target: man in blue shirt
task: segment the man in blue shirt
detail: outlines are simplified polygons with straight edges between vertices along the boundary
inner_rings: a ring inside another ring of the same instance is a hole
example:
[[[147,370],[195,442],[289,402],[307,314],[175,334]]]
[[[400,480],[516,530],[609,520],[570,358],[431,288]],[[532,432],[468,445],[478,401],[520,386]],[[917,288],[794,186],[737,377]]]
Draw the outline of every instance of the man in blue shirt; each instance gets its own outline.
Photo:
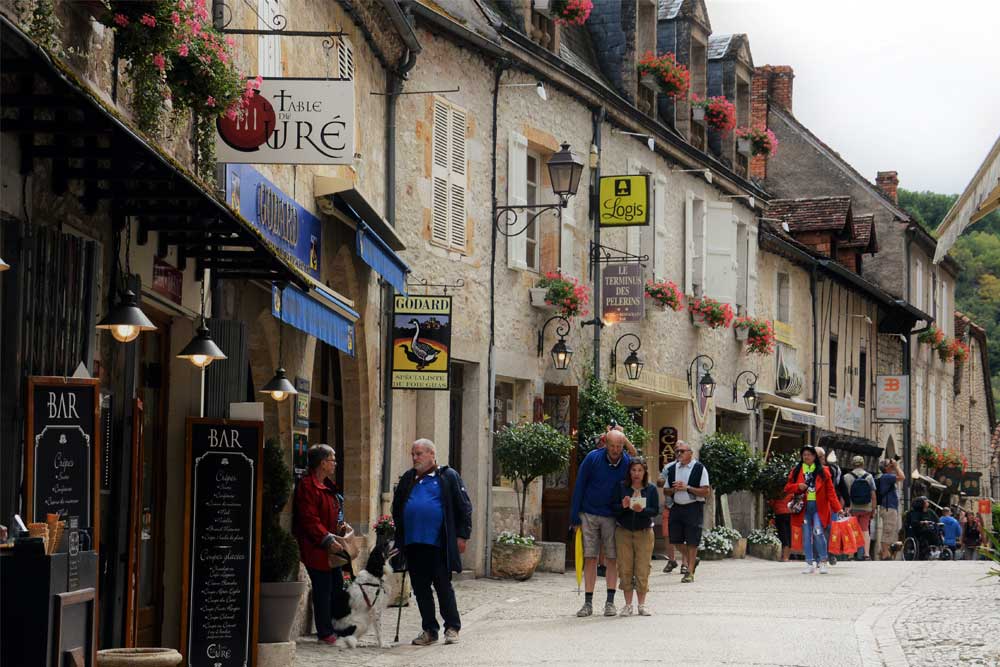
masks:
[[[906,478],[897,461],[890,459],[884,459],[879,464],[880,474],[876,481],[877,485],[878,510],[877,514],[878,530],[879,560],[891,560],[890,548],[898,539],[901,522],[899,512],[898,484],[903,482]]]
[[[943,525],[943,538],[944,544],[955,550],[958,540],[961,536],[962,530],[960,523],[952,515],[950,507],[943,507],[940,521]]]
[[[622,451],[627,443],[627,437],[620,430],[610,430],[604,437],[605,447],[593,450],[585,457],[578,470],[572,499],[570,525],[571,529],[578,526],[583,531],[585,602],[577,614],[580,618],[593,614],[592,599],[597,576],[597,560],[603,545],[606,566],[607,599],[604,611],[604,616],[617,616],[617,610],[614,603],[617,580],[615,538],[615,517],[610,500],[618,484],[626,478],[631,458]]]

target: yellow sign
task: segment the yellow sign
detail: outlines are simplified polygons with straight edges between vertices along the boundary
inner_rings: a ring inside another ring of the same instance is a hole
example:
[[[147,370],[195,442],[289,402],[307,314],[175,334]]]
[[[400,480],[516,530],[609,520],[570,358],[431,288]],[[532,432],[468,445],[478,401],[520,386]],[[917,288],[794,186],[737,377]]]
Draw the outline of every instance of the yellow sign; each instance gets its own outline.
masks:
[[[451,333],[451,296],[404,296],[396,295],[394,304],[392,372],[392,389],[405,389],[447,390],[449,386],[449,368]]]
[[[600,226],[607,227],[646,226],[650,221],[650,184],[648,175],[620,175],[618,176],[602,176],[600,180],[599,195],[600,217]]]

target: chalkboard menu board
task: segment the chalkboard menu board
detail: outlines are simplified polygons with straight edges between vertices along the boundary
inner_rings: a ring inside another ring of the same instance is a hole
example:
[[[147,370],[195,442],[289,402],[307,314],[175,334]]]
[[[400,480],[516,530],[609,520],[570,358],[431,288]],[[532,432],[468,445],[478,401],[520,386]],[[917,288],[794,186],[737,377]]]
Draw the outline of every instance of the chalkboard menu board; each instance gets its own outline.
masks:
[[[26,442],[26,479],[29,517],[36,522],[44,522],[48,513],[60,514],[60,521],[76,516],[79,529],[91,532],[91,544],[98,544],[97,526],[100,514],[97,510],[100,464],[100,423],[99,380],[91,379],[33,376],[28,379],[28,412]]]
[[[185,520],[185,547],[183,648],[188,667],[252,667],[256,661],[260,535],[262,422],[188,418],[187,425]]]

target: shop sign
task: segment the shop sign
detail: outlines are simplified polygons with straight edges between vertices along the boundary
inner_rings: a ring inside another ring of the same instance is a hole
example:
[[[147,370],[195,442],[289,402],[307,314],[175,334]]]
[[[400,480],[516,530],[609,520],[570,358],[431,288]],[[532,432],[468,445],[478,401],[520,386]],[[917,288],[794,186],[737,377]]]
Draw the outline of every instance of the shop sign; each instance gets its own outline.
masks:
[[[393,324],[392,389],[445,390],[449,388],[449,369],[451,334],[451,310],[452,302],[450,296],[406,296],[396,295],[394,305]]]
[[[635,175],[601,176],[599,187],[599,206],[600,216],[599,223],[601,227],[647,226],[650,221],[650,190],[649,175]]]
[[[977,497],[981,495],[981,473],[977,472],[965,472],[962,477],[961,484],[961,493],[968,497]]]
[[[980,499],[978,502],[978,513],[988,515],[992,513],[991,501],[988,499]]]
[[[349,80],[265,78],[259,90],[250,101],[243,113],[232,119],[222,115],[216,125],[216,160],[225,163],[349,165],[354,161],[354,82]]]
[[[875,420],[880,421],[904,421],[909,419],[909,375],[877,375],[876,380],[876,403]]]
[[[308,436],[303,433],[293,433],[293,471],[296,481],[301,479],[306,474],[308,467],[308,458],[307,454],[308,448]]]
[[[297,392],[295,406],[295,415],[294,420],[296,428],[308,429],[309,425],[310,385],[310,381],[301,377],[296,377],[294,383]]]
[[[166,297],[176,304],[182,304],[183,273],[178,269],[158,257],[154,257],[152,290]]]
[[[185,549],[183,591],[182,649],[189,667],[242,667],[256,664],[259,567],[263,444],[263,422],[188,418],[185,467]]]
[[[58,514],[61,520],[68,520],[75,516],[80,531],[91,531],[91,543],[97,545],[100,444],[100,404],[98,379],[32,376],[28,380],[28,401],[26,455],[27,515],[32,522],[46,522],[46,514]]]
[[[226,200],[231,207],[258,229],[284,259],[312,277],[318,279],[322,244],[322,223],[318,218],[286,194],[254,168],[246,165],[226,165]]]
[[[957,467],[947,467],[937,469],[934,474],[934,478],[937,482],[946,486],[949,493],[957,494],[961,491],[963,476],[963,472],[961,468]]]
[[[840,428],[854,432],[860,432],[862,425],[864,413],[863,408],[856,405],[852,394],[847,394],[844,399],[835,401],[834,404],[834,426]]]
[[[644,292],[642,266],[637,263],[609,264],[602,269],[602,318],[606,324],[625,322],[641,322],[644,316]]]
[[[668,464],[674,461],[676,457],[675,448],[678,438],[678,432],[676,428],[671,426],[663,426],[659,432],[659,458],[658,462],[660,471]]]

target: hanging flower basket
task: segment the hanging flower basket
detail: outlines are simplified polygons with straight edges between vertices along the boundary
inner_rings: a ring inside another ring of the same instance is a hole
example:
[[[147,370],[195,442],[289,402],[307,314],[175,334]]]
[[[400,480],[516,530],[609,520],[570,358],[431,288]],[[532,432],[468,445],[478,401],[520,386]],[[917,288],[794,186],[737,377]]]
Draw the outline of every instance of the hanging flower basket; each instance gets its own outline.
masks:
[[[953,339],[951,345],[952,357],[956,363],[964,363],[968,358],[970,354],[970,349],[968,345],[957,339]]]
[[[589,312],[583,307],[589,302],[590,294],[589,289],[575,278],[563,276],[559,271],[548,273],[536,283],[535,289],[545,289],[545,303],[555,308],[560,315],[567,318],[575,316],[585,316]],[[532,297],[534,305],[534,293]]]
[[[928,471],[951,467],[956,468],[960,468],[964,473],[968,466],[968,461],[965,456],[953,450],[933,446],[927,443],[923,443],[918,446],[917,450],[918,462],[923,465]]]
[[[769,129],[743,127],[736,130],[737,140],[744,139],[750,142],[749,153],[755,156],[762,155],[766,157],[773,156],[775,153],[779,142],[773,132]]]
[[[716,96],[705,99],[693,94],[692,98],[693,112],[695,120],[703,120],[707,126],[722,133],[723,135],[727,134],[736,127],[736,112],[735,105],[724,96]]]
[[[927,329],[918,335],[918,343],[932,347],[934,349],[938,348],[945,341],[945,334],[934,325],[930,325]]]
[[[772,322],[761,318],[754,318],[743,316],[735,319],[733,326],[738,341],[746,341],[746,352],[767,355],[773,354],[775,345],[775,337]]]
[[[639,59],[638,70],[640,78],[648,74],[656,77],[661,92],[672,99],[680,99],[687,95],[690,85],[690,71],[683,65],[678,63],[673,53],[666,53],[659,55],[652,51],[648,51]]]
[[[548,291],[547,288],[529,288],[530,303],[533,307],[548,311],[553,311],[557,308],[546,300]]]
[[[692,109],[692,118],[694,122],[703,123],[705,120],[705,108],[702,106],[694,106]]]
[[[653,73],[643,73],[640,77],[640,84],[645,87],[655,92],[660,90],[659,80],[657,75]]]
[[[682,296],[682,292],[673,281],[656,282],[652,280],[648,280],[645,286],[645,295],[663,310],[670,309],[676,312],[683,307]]]
[[[751,141],[747,138],[737,138],[737,151],[741,154],[747,156],[751,156]]]
[[[550,11],[553,17],[553,21],[559,25],[566,26],[582,26],[590,16],[593,8],[592,0],[550,0],[548,3]]]
[[[734,316],[732,308],[728,303],[724,304],[708,297],[703,297],[696,299],[689,299],[688,309],[691,314],[693,324],[697,327],[705,327],[713,329],[730,326]]]

